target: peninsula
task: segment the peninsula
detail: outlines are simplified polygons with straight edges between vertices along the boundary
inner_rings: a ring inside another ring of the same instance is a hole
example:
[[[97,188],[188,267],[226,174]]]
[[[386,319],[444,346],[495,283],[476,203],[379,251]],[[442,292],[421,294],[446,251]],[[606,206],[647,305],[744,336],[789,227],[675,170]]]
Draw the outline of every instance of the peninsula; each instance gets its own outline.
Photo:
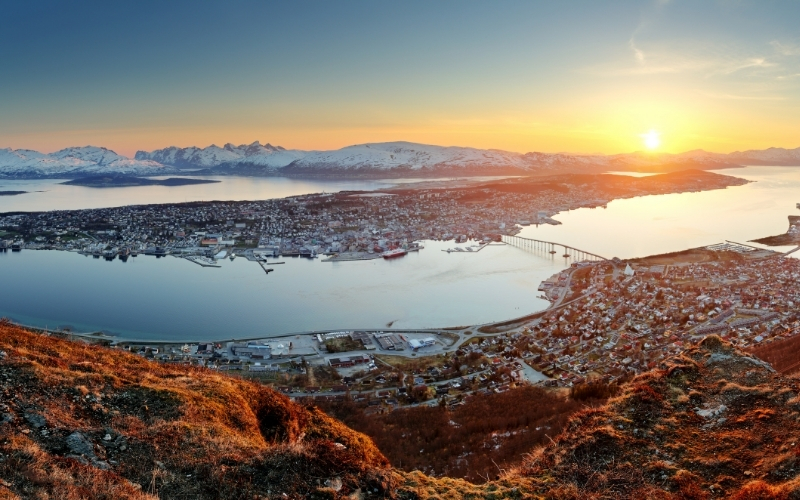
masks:
[[[621,175],[595,174],[570,174],[545,177],[524,177],[449,187],[406,187],[370,192],[345,191],[257,201],[220,201],[130,206],[98,209],[0,214],[0,229],[21,248],[66,250],[100,254],[121,252],[210,257],[235,249],[238,253],[249,250],[263,256],[327,254],[357,259],[397,249],[410,249],[419,240],[498,241],[503,235],[515,235],[527,224],[561,224],[552,217],[561,212],[581,208],[605,207],[612,200],[652,195],[711,190],[746,184],[747,180],[704,171],[690,170],[639,178]]]

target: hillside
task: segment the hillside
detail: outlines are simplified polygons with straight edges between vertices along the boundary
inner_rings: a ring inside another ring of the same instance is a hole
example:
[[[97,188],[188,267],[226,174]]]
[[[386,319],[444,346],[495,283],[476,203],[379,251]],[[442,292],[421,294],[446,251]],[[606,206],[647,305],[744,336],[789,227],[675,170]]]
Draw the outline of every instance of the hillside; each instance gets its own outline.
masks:
[[[0,498],[41,498],[64,499],[93,498],[134,499],[157,498],[287,498],[305,498],[328,485],[346,492],[386,487],[387,461],[369,440],[316,410],[306,410],[268,388],[207,371],[152,363],[128,353],[45,337],[0,323],[0,389],[3,395],[0,410]]]
[[[517,466],[496,470],[497,479],[478,485],[458,479],[434,478],[418,472],[404,473],[392,468],[370,440],[313,408],[303,408],[263,386],[200,369],[154,364],[129,353],[41,336],[4,323],[0,325],[0,384],[3,393],[0,421],[0,498],[171,498],[550,498],[554,499],[605,498],[716,498],[755,499],[800,498],[800,383],[777,374],[770,366],[713,337],[624,386],[621,393],[602,407],[585,409],[571,418],[562,433],[545,446],[530,450]]]
[[[601,408],[587,409],[573,418],[564,432],[546,447],[532,451],[518,468],[501,472],[500,480],[477,487],[453,480],[436,480],[414,473],[406,477],[405,488],[414,485],[421,498],[434,495],[451,498],[461,498],[475,494],[480,498],[614,499],[619,498],[654,499],[800,499],[800,384],[797,379],[781,377],[767,364],[712,336],[651,372],[639,376],[627,385],[622,394]]]

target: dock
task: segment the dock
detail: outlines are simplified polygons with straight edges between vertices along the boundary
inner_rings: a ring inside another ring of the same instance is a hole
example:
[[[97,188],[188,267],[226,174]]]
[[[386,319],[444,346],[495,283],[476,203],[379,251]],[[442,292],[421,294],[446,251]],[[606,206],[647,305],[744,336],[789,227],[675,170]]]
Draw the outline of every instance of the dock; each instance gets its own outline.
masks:
[[[490,244],[483,244],[479,245],[478,244],[476,249],[472,249],[477,245],[472,245],[468,247],[462,248],[463,247],[458,247],[451,249],[441,250],[442,252],[451,253],[476,253],[482,250]]]
[[[330,262],[353,261],[370,260],[382,258],[380,253],[374,253],[370,254],[365,252],[344,252],[342,253],[335,254],[328,258],[322,259],[322,262]]]

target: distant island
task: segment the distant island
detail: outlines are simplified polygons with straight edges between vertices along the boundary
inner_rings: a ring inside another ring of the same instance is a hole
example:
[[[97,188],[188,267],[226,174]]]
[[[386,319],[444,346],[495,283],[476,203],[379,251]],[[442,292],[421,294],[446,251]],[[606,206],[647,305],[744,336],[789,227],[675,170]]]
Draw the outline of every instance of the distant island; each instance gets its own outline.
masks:
[[[119,175],[102,175],[82,177],[61,183],[65,185],[73,185],[100,188],[119,187],[142,186],[179,186],[200,184],[215,183],[221,182],[216,180],[212,180],[188,178],[169,178],[161,180],[138,177],[118,174]]]
[[[0,196],[11,196],[29,193],[26,191],[0,191]]]

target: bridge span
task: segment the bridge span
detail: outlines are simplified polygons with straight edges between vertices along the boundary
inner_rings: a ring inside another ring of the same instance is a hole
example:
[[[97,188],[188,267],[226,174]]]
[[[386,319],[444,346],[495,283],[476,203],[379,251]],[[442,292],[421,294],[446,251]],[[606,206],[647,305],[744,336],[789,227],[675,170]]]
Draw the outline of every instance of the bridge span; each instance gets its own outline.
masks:
[[[507,244],[528,250],[539,251],[550,254],[554,256],[560,256],[566,259],[571,258],[576,262],[583,261],[607,261],[608,259],[599,255],[572,247],[564,244],[516,236],[510,236],[502,235],[502,241]],[[556,248],[564,249],[562,251],[556,249]]]

